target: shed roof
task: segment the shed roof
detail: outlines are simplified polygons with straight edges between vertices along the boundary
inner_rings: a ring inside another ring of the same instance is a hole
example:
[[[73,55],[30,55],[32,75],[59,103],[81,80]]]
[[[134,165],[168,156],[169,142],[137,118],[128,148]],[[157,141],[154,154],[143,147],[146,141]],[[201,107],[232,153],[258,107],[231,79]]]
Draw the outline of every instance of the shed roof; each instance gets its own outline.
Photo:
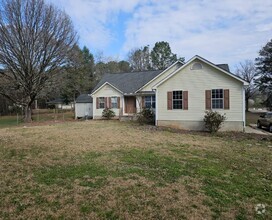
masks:
[[[87,94],[82,94],[78,96],[76,100],[76,103],[93,103],[93,98]]]

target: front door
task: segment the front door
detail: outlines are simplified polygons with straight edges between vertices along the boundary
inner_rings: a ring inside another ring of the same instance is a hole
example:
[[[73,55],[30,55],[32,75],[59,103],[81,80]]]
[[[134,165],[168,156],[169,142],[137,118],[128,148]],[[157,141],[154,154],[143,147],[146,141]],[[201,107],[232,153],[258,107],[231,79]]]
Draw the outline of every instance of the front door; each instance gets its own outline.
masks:
[[[136,98],[133,96],[125,96],[125,113],[131,114],[136,113]]]

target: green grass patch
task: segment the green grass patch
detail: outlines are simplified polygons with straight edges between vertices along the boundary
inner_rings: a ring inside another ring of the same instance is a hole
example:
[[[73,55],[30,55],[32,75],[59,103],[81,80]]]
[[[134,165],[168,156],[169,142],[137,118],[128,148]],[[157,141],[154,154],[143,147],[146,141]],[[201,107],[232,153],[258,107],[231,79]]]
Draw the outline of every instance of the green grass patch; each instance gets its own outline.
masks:
[[[119,160],[123,163],[123,166],[119,167],[116,173],[121,175],[128,174],[136,174],[150,179],[156,181],[164,183],[167,182],[175,182],[179,177],[183,175],[183,164],[178,161],[174,158],[170,156],[165,156],[158,154],[153,150],[145,150],[133,149],[129,151],[119,151],[116,153],[120,156]]]
[[[222,212],[226,211],[230,205],[234,205],[239,206],[244,200],[254,200],[256,204],[260,203],[271,204],[272,192],[271,178],[269,174],[270,171],[263,172],[259,172],[255,168],[254,162],[242,159],[241,157],[237,158],[230,158],[221,152],[210,152],[203,158],[186,158],[186,170],[188,175],[201,180],[202,185],[202,189],[207,196],[211,198],[212,204],[211,206],[216,218],[218,218]]]
[[[103,166],[96,163],[95,159],[99,157],[101,154],[91,152],[85,155],[82,160],[82,163],[75,165],[70,165],[66,166],[66,165],[53,166],[40,169],[35,172],[35,179],[40,183],[48,185],[56,184],[59,185],[66,185],[68,186],[76,180],[78,180],[80,185],[95,188],[102,186],[107,182],[104,177],[108,176],[108,170]],[[100,178],[95,179],[99,176]]]
[[[230,158],[222,152],[206,152],[204,155],[202,151],[187,150],[184,146],[179,147],[175,146],[171,148],[172,152],[176,153],[176,157],[162,155],[152,150],[143,150],[135,149],[127,151],[118,151],[117,154],[122,164],[115,171],[115,175],[119,175],[127,176],[130,174],[136,174],[147,178],[158,183],[157,185],[175,182],[180,178],[187,176],[197,179],[201,182],[203,191],[211,200],[211,205],[216,219],[233,204],[239,206],[243,200],[250,200],[254,199],[256,203],[263,203],[270,204],[272,196],[271,173],[270,171],[263,173],[253,168],[256,166],[262,166],[262,164],[255,164],[253,160],[242,159],[241,156]],[[240,217],[243,215],[240,212]]]
[[[17,120],[17,116],[0,116],[0,128],[4,128],[18,125],[18,123],[21,123],[21,121],[20,119],[17,124]]]

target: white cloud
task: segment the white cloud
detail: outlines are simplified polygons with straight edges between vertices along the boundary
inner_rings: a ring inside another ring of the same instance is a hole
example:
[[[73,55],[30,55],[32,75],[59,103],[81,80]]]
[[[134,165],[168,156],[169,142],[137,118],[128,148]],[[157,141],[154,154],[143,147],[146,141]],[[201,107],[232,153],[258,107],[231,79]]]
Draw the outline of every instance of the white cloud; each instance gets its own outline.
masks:
[[[59,0],[56,4],[62,7],[71,16],[80,35],[80,42],[88,47],[106,51],[109,47],[120,39],[124,39],[123,46],[117,53],[124,57],[131,48],[149,45],[152,47],[155,42],[164,40],[169,42],[173,51],[181,56],[185,56],[187,60],[196,54],[200,55],[216,63],[227,62],[233,65],[245,59],[254,59],[263,45],[272,37],[272,1],[270,0],[225,0],[219,1],[207,0],[127,0]],[[125,17],[128,20],[122,21],[125,25],[125,29],[120,32],[114,29],[119,25],[120,19],[119,15],[130,15]]]
[[[104,50],[114,39],[114,31],[107,26],[115,24],[118,17],[119,13],[129,13],[138,5],[140,1],[145,2],[140,0],[131,0],[129,1],[117,0],[62,0],[57,1],[52,0],[47,1],[51,2],[67,12],[71,17],[78,32],[80,36],[80,42],[90,47],[100,50]]]
[[[145,5],[141,7],[129,22],[126,31],[126,41],[122,51],[126,51],[130,48],[141,45],[152,45],[157,41],[163,40],[169,42],[174,52],[186,57],[187,60],[197,53],[214,62],[228,62],[233,65],[245,59],[253,59],[258,55],[257,53],[261,48],[272,36],[272,13],[272,1],[257,1],[253,0],[245,2],[244,0],[211,1],[200,1],[194,0],[192,1],[172,1],[170,6],[169,1],[160,1],[151,5]]]

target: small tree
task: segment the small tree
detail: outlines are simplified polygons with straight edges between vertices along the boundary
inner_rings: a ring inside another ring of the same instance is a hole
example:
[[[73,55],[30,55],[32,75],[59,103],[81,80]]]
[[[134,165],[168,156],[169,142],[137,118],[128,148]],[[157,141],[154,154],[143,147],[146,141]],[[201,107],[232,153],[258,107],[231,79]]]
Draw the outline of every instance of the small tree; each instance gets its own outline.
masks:
[[[219,130],[226,119],[225,113],[224,115],[223,115],[215,111],[206,111],[206,113],[203,120],[204,120],[205,126],[207,130],[211,133],[214,133],[218,131]]]
[[[149,46],[146,46],[142,48],[133,49],[129,52],[128,56],[128,60],[133,71],[146,71],[151,69],[151,61],[149,49]]]
[[[111,109],[109,108],[105,108],[102,113],[102,117],[108,120],[113,119],[111,118],[115,117],[115,112]]]
[[[138,113],[137,116],[137,121],[141,124],[150,124],[154,125],[155,123],[155,115],[153,111],[152,110],[152,109],[147,108],[143,108],[143,110]]]

